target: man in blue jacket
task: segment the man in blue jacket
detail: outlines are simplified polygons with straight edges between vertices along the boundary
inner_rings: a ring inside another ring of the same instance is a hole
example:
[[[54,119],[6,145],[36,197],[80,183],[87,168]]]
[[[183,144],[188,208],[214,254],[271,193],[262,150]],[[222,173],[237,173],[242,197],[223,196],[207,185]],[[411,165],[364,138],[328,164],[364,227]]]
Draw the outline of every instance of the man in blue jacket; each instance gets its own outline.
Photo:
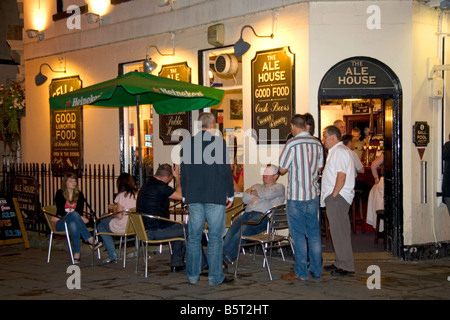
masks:
[[[189,236],[187,241],[186,264],[186,270],[188,281],[193,284],[197,283],[201,272],[202,258],[201,242],[205,221],[208,227],[208,241],[207,256],[209,268],[208,277],[210,285],[216,285],[231,281],[225,277],[222,267],[223,257],[223,236],[225,232],[225,210],[232,206],[234,198],[234,188],[231,168],[225,141],[222,136],[217,136],[213,134],[216,124],[214,115],[210,113],[202,113],[199,117],[202,127],[201,131],[189,139],[185,139],[181,144],[181,184],[184,201],[189,207],[189,222],[188,226]]]

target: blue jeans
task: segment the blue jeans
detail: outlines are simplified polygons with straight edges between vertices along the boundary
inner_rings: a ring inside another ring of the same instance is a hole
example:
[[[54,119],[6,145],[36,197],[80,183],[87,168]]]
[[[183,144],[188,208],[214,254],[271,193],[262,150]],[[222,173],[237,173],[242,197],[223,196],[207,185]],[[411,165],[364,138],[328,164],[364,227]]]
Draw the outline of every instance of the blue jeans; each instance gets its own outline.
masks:
[[[290,233],[293,239],[294,255],[295,261],[294,270],[298,278],[308,279],[308,256],[309,258],[309,270],[313,278],[320,278],[322,273],[322,252],[320,230],[318,217],[319,203],[319,197],[312,200],[302,201],[287,200],[287,204],[286,209]]]
[[[189,222],[188,224],[189,234],[187,242],[186,267],[187,278],[190,283],[194,284],[198,281],[202,266],[202,246],[201,242],[205,221],[207,222],[208,230],[208,235],[207,258],[209,267],[208,278],[211,285],[221,284],[225,277],[222,267],[223,261],[223,237],[225,233],[225,206],[223,205],[204,203],[191,203],[189,206]]]
[[[117,252],[115,248],[113,237],[109,235],[101,235],[103,243],[108,253],[108,256],[110,260],[114,260],[118,258],[118,256]],[[101,220],[97,228],[98,232],[112,232],[109,226],[110,221],[115,217],[113,216]]]
[[[55,227],[56,231],[65,231],[64,222],[66,222],[68,227],[68,231],[71,239],[73,249],[73,253],[80,253],[80,238],[81,236],[86,243],[92,236],[86,226],[79,213],[75,211],[70,212],[72,213],[67,214],[61,219],[57,222]]]
[[[232,263],[237,258],[240,238],[240,230],[241,226],[244,221],[257,221],[262,217],[263,213],[255,211],[248,211],[250,212],[245,212],[240,216],[235,219],[232,224],[229,228],[224,238],[223,252],[224,256],[224,261],[228,263]],[[243,235],[247,236],[259,234],[267,229],[267,222],[268,218],[267,217],[258,225],[247,225],[243,227]]]

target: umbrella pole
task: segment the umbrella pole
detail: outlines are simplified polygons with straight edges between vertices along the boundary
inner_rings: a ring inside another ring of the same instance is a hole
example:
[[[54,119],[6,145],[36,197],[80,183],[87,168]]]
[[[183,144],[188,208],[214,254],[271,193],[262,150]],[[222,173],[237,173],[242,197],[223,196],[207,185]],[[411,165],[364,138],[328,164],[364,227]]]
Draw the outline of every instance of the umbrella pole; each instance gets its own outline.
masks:
[[[142,164],[143,166],[142,159],[142,154],[141,141],[140,122],[140,113],[139,109],[140,95],[137,95],[136,98],[137,121],[138,143],[139,165],[138,172],[138,180],[139,178],[138,185],[141,186],[142,186],[143,182],[142,171]]]

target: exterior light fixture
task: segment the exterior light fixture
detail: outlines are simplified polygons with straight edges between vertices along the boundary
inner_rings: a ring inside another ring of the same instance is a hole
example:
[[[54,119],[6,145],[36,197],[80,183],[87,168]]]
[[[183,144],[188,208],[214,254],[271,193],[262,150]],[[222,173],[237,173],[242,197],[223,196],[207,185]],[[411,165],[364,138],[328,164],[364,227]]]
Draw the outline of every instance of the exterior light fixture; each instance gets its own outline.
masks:
[[[151,45],[147,48],[146,53],[146,58],[143,64],[145,73],[150,73],[154,71],[157,67],[158,65],[150,58],[148,54],[148,50],[151,48],[155,48],[160,55],[163,56],[173,56],[175,55],[175,51],[174,40],[175,35],[174,33],[170,33],[172,34],[173,49],[172,53],[161,53],[157,46],[153,45]]]
[[[40,32],[37,30],[33,29],[30,29],[26,30],[28,38],[38,38],[38,41],[44,40],[45,34],[44,36],[44,32]]]
[[[41,64],[39,73],[35,76],[35,82],[36,86],[40,86],[41,85],[47,81],[47,77],[46,76],[42,74],[42,67],[44,66],[48,66],[52,72],[59,73],[66,73],[66,69],[64,65],[64,70],[59,71],[57,70],[53,70],[49,64],[45,63],[44,63],[42,64]]]
[[[99,22],[100,25],[103,25],[103,18],[99,15],[94,13],[88,12],[87,14],[86,12],[86,17],[87,21],[89,24],[93,24]]]
[[[251,45],[247,42],[244,41],[242,35],[245,28],[250,28],[257,37],[262,38],[269,37],[272,39],[274,36],[273,32],[271,35],[267,36],[261,36],[257,34],[251,25],[245,25],[241,30],[241,32],[240,39],[235,43],[234,48],[234,52],[236,57],[240,57],[243,55],[250,49]]]

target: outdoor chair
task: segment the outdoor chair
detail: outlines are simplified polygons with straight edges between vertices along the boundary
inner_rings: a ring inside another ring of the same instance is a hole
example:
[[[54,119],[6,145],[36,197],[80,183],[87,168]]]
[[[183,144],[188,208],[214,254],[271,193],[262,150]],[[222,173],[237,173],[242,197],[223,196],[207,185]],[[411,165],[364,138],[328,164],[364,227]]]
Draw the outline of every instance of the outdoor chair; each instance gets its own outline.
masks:
[[[289,245],[294,252],[290,235],[284,235],[278,234],[279,231],[284,230],[288,230],[288,224],[286,214],[286,204],[282,204],[273,207],[266,212],[258,221],[246,221],[242,223],[240,231],[240,238],[241,240],[239,244],[238,255],[236,261],[235,272],[234,276],[237,277],[238,268],[240,255],[242,247],[247,246],[255,246],[255,255],[256,253],[256,247],[258,244],[261,246],[264,257],[263,267],[265,265],[269,274],[270,280],[272,280],[272,276],[267,251],[276,248],[281,249],[281,254],[284,262],[284,255],[282,249],[283,246]],[[242,234],[244,226],[251,225],[259,225],[267,216],[268,218],[266,231],[256,235],[246,236]]]
[[[99,222],[104,219],[118,213],[113,213],[105,215],[99,218],[96,218],[94,223],[95,225],[94,229],[95,235],[95,239],[98,240],[98,236],[105,235],[116,237],[120,237],[119,244],[119,259],[121,258],[122,250],[122,242],[124,243],[123,248],[123,268],[127,267],[126,266],[127,241],[127,237],[136,235],[134,228],[129,216],[130,216],[131,212],[135,212],[135,208],[131,208],[133,209],[123,211],[125,212],[119,212],[128,215],[128,219],[124,233],[104,232],[98,232],[97,227]],[[98,257],[100,260],[100,250],[98,250]],[[137,239],[136,237],[136,249],[137,247]]]
[[[50,258],[52,245],[53,235],[62,235],[66,237],[67,242],[69,249],[70,256],[72,264],[74,264],[74,260],[73,255],[70,239],[69,232],[68,233],[67,223],[64,223],[65,229],[65,231],[56,231],[54,222],[50,221],[52,217],[60,218],[56,215],[57,210],[56,206],[52,205],[50,206],[44,206],[42,209],[45,218],[47,223],[50,230],[50,235],[49,242],[47,259],[47,263],[51,262],[50,261]]]
[[[153,244],[158,245],[162,243],[169,243],[175,241],[186,241],[186,235],[184,230],[184,237],[153,240],[148,239],[148,236],[144,224],[143,220],[143,216],[153,219],[161,220],[170,222],[175,223],[183,224],[183,222],[177,221],[172,220],[156,216],[151,215],[132,212],[129,217],[133,225],[137,237],[139,241],[145,244],[144,252],[145,270],[145,278],[147,278],[148,270],[148,245]],[[136,272],[137,274],[139,259],[139,248],[137,248]]]

